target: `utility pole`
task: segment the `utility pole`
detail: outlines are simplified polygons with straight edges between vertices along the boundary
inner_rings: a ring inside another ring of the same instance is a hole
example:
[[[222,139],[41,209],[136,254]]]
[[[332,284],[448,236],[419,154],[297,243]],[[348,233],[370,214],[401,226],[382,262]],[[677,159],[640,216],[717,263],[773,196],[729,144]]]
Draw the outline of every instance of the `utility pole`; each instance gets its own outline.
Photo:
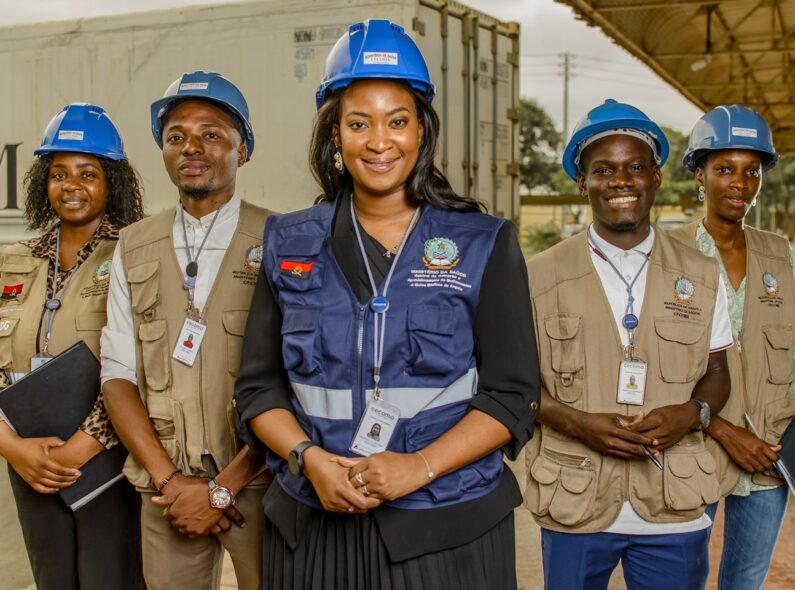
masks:
[[[569,127],[568,123],[569,119],[569,84],[571,76],[571,60],[572,56],[569,52],[565,52],[561,54],[563,60],[561,64],[563,81],[563,127],[562,134],[564,142],[568,139],[569,131]]]
[[[569,52],[565,52],[560,55],[563,61],[560,65],[562,67],[563,87],[563,125],[562,134],[563,144],[565,145],[569,135],[569,83],[572,76],[571,71],[571,60],[572,56]],[[569,208],[564,206],[561,212],[561,230],[566,224],[566,215]],[[553,220],[555,216],[555,212],[553,207]]]

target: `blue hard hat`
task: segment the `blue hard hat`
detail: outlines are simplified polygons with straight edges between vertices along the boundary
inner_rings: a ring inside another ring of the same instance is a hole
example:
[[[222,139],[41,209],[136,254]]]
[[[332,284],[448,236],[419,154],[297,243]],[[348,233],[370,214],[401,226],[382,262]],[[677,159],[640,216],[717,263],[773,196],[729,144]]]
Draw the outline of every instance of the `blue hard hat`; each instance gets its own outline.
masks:
[[[348,30],[336,43],[327,57],[323,79],[316,93],[316,105],[318,110],[334,90],[346,87],[356,80],[371,78],[382,78],[406,81],[412,87],[424,94],[431,102],[435,95],[435,87],[431,81],[427,66],[423,56],[418,47],[402,27],[387,20],[371,19],[350,26]]]
[[[114,123],[102,107],[85,103],[74,103],[64,107],[59,113],[54,116],[47,126],[40,147],[33,152],[38,156],[55,152],[73,152],[84,153],[115,160],[127,160],[122,139]]]
[[[244,140],[247,147],[247,161],[251,158],[254,148],[254,138],[253,129],[250,122],[248,105],[241,91],[231,82],[221,75],[214,72],[197,71],[190,73],[185,73],[172,83],[166,90],[162,98],[153,102],[151,106],[151,119],[152,133],[158,146],[162,148],[162,117],[170,105],[176,101],[191,98],[205,100],[219,104],[228,109],[240,120],[243,125],[245,132]]]
[[[571,179],[576,180],[579,167],[579,157],[584,144],[591,138],[614,130],[618,133],[638,132],[650,138],[660,167],[664,165],[668,157],[669,151],[668,141],[661,128],[636,107],[624,103],[620,103],[613,99],[607,99],[603,104],[594,108],[578,122],[562,156],[562,164],[566,173]]]
[[[774,146],[771,130],[764,118],[754,110],[738,104],[718,106],[701,117],[690,133],[688,147],[683,159],[683,165],[691,172],[695,170],[696,163],[706,152],[727,149],[739,149],[759,152],[762,156],[763,169],[768,170],[777,164],[779,156]]]

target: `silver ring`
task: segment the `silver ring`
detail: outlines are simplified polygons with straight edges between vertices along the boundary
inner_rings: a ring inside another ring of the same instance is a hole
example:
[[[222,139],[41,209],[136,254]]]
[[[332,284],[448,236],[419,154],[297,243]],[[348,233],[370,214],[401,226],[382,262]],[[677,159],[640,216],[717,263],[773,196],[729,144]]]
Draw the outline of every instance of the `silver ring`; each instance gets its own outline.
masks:
[[[357,482],[363,486],[367,484],[366,483],[363,478],[361,472],[358,472],[354,477],[354,478]]]
[[[347,509],[348,512],[350,513],[354,512],[354,508],[353,506],[349,506]]]
[[[367,485],[365,484],[359,488],[363,491],[362,492],[365,496],[369,496],[370,494],[369,490],[367,489]]]

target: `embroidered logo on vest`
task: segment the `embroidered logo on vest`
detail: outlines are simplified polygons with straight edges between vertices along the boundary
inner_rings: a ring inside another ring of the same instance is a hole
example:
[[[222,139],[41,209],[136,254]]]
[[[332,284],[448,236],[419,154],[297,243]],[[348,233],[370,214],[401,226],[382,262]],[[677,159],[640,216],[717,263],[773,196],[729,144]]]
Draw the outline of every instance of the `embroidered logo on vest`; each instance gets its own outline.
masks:
[[[676,280],[674,285],[676,298],[678,302],[688,305],[693,301],[695,289],[693,283],[685,277],[680,276]]]
[[[779,284],[777,279],[772,273],[768,272],[764,272],[762,276],[762,280],[766,293],[770,296],[774,296],[778,295],[779,288]]]
[[[255,273],[259,271],[262,263],[262,246],[258,244],[249,247],[246,252],[246,256],[244,262],[244,269],[249,272]]]
[[[428,269],[435,270],[449,270],[458,265],[460,261],[459,250],[455,242],[449,239],[440,237],[436,237],[426,241],[424,245],[424,250],[423,263]]]
[[[3,287],[2,295],[0,295],[0,299],[7,300],[15,300],[22,292],[23,288],[23,284],[18,284],[16,285],[8,285]]]
[[[98,285],[104,283],[105,283],[109,280],[112,262],[111,260],[106,260],[98,266],[92,278],[93,283]]]

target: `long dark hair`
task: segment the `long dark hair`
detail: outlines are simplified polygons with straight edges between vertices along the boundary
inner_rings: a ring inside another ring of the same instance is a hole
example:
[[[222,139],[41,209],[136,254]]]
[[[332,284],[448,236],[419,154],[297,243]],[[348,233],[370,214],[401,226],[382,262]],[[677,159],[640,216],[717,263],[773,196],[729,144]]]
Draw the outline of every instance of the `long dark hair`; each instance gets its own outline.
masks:
[[[113,224],[118,228],[122,228],[143,218],[144,214],[140,181],[136,172],[126,159],[118,161],[96,156],[104,172],[107,188],[107,206],[106,213]],[[24,177],[24,188],[26,192],[25,215],[29,230],[46,230],[58,216],[50,205],[47,191],[50,167],[53,160],[52,154],[46,154],[36,158]]]
[[[430,205],[438,208],[465,212],[486,211],[485,205],[476,199],[459,195],[454,191],[446,177],[435,165],[435,157],[439,134],[439,119],[431,104],[425,96],[408,85],[400,82],[413,96],[419,121],[424,130],[423,139],[416,164],[406,181],[407,202],[414,207]],[[334,125],[340,123],[340,105],[345,88],[333,93],[319,110],[313,129],[309,159],[314,177],[324,192],[318,197],[317,202],[333,202],[343,189],[353,182],[347,169],[342,176],[334,166],[334,154],[336,150],[333,135]]]

